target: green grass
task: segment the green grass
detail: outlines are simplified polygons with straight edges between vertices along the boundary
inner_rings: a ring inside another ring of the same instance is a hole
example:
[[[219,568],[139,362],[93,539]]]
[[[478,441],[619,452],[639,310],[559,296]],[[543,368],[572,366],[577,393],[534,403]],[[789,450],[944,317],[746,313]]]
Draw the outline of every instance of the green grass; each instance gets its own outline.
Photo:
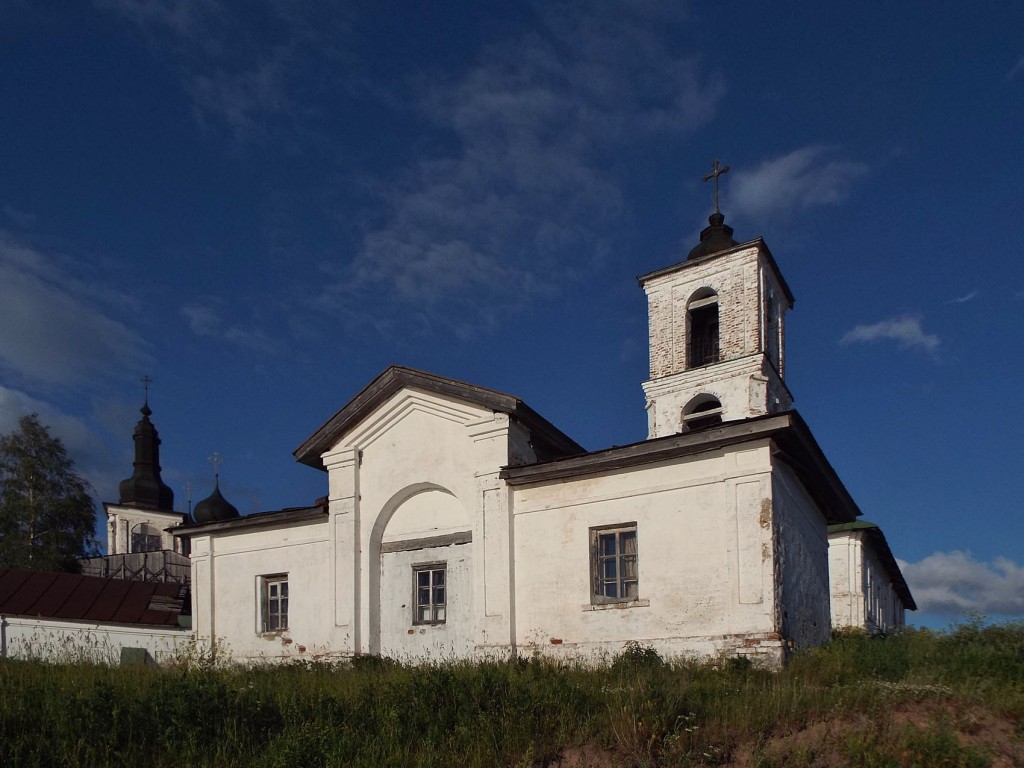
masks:
[[[167,668],[48,664],[36,661],[0,660],[0,766],[381,766],[543,766],[572,750],[603,765],[724,765],[741,759],[746,765],[983,766],[998,758],[1005,765],[1024,765],[1024,624],[985,626],[974,623],[943,632],[914,630],[883,638],[844,634],[823,648],[801,654],[782,672],[763,671],[737,660],[716,665],[661,659],[651,650],[635,645],[599,668],[556,664],[538,658],[508,662],[446,663],[417,667],[369,658],[334,666],[310,664],[270,668],[226,668],[204,663]]]

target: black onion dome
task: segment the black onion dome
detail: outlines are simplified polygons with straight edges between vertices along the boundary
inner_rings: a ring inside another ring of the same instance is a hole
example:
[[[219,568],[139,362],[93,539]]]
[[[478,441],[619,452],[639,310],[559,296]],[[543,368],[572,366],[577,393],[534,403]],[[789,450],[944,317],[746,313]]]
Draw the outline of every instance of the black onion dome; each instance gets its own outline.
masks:
[[[732,237],[733,231],[732,227],[724,224],[724,215],[717,211],[709,217],[709,225],[701,231],[699,244],[692,249],[688,256],[688,260],[697,259],[729,248],[738,244]]]
[[[173,510],[174,497],[172,489],[162,482],[159,452],[160,441],[157,430],[148,417],[153,413],[146,402],[140,410],[142,417],[136,426],[133,436],[135,451],[132,476],[119,484],[119,504],[129,507],[167,511]]]
[[[223,497],[219,489],[219,478],[215,483],[215,488],[210,496],[197,503],[192,512],[193,521],[198,524],[224,521],[240,517],[238,509]]]

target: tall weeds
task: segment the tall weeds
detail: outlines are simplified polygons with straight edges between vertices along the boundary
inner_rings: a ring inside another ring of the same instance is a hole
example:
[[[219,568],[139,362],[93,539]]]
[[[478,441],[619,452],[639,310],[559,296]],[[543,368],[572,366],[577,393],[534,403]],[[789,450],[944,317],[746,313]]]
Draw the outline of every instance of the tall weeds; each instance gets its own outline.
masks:
[[[723,765],[744,753],[756,766],[820,764],[823,749],[841,762],[862,765],[986,765],[986,748],[962,743],[956,713],[978,708],[1006,723],[1024,723],[1024,624],[984,626],[974,622],[943,633],[915,629],[884,638],[845,634],[824,647],[800,655],[782,672],[765,671],[737,659],[715,665],[663,659],[644,645],[629,645],[620,656],[594,668],[536,658],[504,662],[444,663],[415,667],[385,660],[360,660],[336,665],[300,664],[281,667],[234,668],[205,663],[158,668],[0,660],[0,765],[5,766],[368,766],[538,766],[554,764],[567,749],[588,750],[614,765]],[[898,720],[912,706],[929,715],[926,723]],[[818,739],[803,741],[796,735],[825,727]],[[1018,724],[1011,738],[1024,737]]]

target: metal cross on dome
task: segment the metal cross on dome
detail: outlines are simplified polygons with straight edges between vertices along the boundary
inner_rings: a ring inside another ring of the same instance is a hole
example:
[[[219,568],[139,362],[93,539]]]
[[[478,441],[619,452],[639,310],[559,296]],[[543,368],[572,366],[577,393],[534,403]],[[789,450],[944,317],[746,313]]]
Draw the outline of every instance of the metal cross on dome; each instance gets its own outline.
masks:
[[[215,476],[219,477],[219,466],[223,463],[223,459],[219,453],[215,451],[215,452],[208,457],[208,461],[214,466]]]
[[[140,381],[144,387],[144,400],[148,405],[148,390],[149,386],[153,381],[151,377],[148,374],[141,377]]]
[[[713,163],[713,170],[709,173],[703,176],[703,180],[706,182],[713,179],[714,191],[714,213],[720,214],[719,205],[719,177],[730,170],[730,166],[721,166],[719,160],[715,159]]]

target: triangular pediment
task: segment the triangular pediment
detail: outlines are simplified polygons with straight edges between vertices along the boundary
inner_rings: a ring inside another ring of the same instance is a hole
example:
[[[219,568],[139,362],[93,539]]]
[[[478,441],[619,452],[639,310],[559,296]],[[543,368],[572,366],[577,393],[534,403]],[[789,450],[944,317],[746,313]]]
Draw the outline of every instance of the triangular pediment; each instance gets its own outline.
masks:
[[[400,366],[390,366],[336,413],[293,453],[299,462],[323,470],[322,454],[343,443],[357,431],[364,440],[413,412],[429,412],[437,417],[467,423],[487,412],[508,414],[531,432],[531,440],[540,453],[550,456],[564,456],[583,452],[583,448],[530,408],[517,397],[490,389]]]

